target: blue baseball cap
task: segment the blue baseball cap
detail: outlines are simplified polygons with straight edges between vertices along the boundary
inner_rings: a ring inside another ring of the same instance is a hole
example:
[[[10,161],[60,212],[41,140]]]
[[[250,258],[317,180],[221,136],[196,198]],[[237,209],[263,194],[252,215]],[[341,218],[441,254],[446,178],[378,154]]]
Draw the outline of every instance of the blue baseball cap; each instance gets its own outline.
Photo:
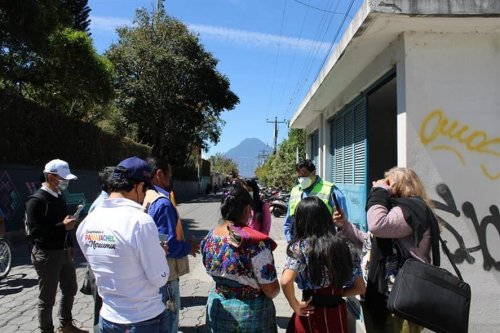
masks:
[[[146,161],[135,156],[126,159],[120,162],[114,170],[113,173],[112,178],[117,179],[128,179],[147,183],[149,186],[151,183],[151,167]]]

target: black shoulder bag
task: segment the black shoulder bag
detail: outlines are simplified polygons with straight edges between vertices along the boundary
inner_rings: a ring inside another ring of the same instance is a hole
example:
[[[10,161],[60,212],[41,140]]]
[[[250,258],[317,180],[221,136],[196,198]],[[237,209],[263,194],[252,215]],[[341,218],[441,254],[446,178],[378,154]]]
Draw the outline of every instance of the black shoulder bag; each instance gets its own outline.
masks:
[[[439,333],[466,333],[468,329],[471,292],[470,286],[464,281],[461,274],[456,265],[451,259],[450,253],[444,241],[439,237],[443,251],[449,259],[458,277],[452,275],[449,271],[411,258],[407,259],[397,274],[394,285],[387,302],[387,309],[400,317]]]

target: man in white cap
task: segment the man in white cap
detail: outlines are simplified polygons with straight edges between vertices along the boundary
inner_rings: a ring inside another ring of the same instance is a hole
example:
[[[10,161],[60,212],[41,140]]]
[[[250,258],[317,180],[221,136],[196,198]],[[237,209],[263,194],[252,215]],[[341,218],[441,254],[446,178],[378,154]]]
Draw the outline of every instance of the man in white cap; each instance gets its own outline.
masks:
[[[26,202],[26,222],[33,245],[31,259],[38,275],[39,287],[38,313],[39,325],[41,332],[54,332],[54,327],[52,319],[52,311],[55,301],[58,283],[62,294],[59,310],[60,325],[56,332],[74,332],[78,333],[89,332],[75,327],[73,323],[72,312],[73,303],[77,290],[77,282],[72,247],[72,238],[69,231],[73,229],[77,220],[74,216],[68,215],[66,203],[61,193],[68,187],[69,181],[78,178],[70,172],[68,163],[59,159],[55,159],[46,164],[43,172],[45,181],[40,189],[28,198]]]

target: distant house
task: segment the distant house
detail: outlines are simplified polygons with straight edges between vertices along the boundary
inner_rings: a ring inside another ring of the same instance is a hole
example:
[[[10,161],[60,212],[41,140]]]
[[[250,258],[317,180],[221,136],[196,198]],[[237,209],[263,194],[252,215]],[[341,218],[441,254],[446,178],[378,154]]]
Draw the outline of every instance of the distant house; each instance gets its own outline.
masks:
[[[382,177],[384,171],[396,165],[412,167],[424,181],[430,196],[436,203],[436,212],[444,226],[442,237],[447,240],[465,280],[471,284],[473,296],[469,332],[494,332],[500,323],[499,311],[500,285],[500,102],[500,1],[371,0],[363,3],[289,124],[295,128],[305,128],[308,136],[307,155],[316,161],[319,174],[326,179],[336,183],[347,195],[350,217],[361,229],[366,229],[365,202],[372,181]],[[443,254],[443,266],[451,267]]]

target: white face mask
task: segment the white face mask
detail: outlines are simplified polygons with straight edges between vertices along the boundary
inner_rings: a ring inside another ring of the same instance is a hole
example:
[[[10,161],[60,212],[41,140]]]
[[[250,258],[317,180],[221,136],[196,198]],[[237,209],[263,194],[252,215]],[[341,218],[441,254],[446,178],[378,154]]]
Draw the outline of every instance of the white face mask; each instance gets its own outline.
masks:
[[[59,179],[58,182],[58,188],[62,191],[63,191],[67,189],[69,184],[69,180],[67,180]]]
[[[298,181],[302,189],[306,189],[311,186],[312,182],[311,178],[309,177],[300,177],[299,176]]]

